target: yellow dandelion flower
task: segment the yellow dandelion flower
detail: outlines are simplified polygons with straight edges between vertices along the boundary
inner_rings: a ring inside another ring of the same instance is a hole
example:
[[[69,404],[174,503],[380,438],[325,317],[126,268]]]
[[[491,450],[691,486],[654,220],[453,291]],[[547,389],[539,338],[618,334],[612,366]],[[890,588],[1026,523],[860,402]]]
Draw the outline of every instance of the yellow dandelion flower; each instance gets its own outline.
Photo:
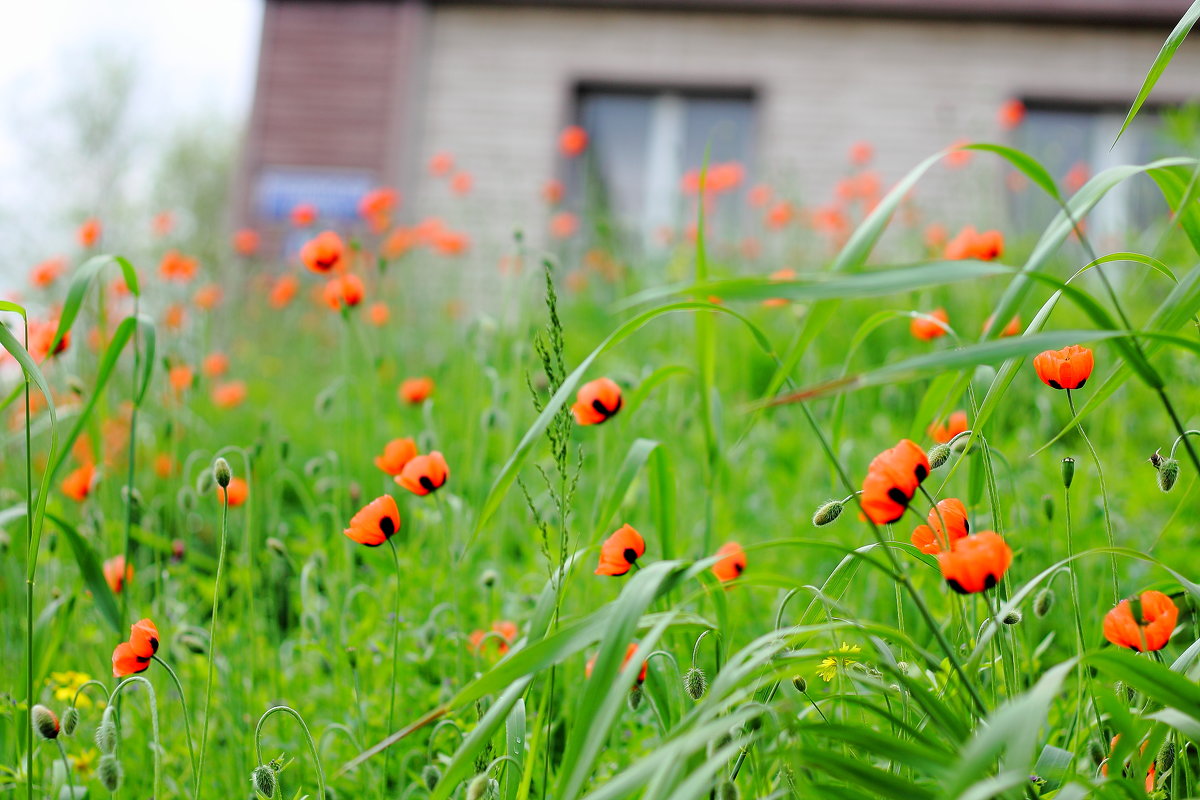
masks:
[[[826,682],[832,681],[839,669],[845,670],[851,665],[857,663],[855,660],[847,658],[839,658],[831,656],[823,659],[817,669],[818,675]],[[844,642],[836,652],[849,654],[861,652],[861,648],[857,645],[852,646]]]

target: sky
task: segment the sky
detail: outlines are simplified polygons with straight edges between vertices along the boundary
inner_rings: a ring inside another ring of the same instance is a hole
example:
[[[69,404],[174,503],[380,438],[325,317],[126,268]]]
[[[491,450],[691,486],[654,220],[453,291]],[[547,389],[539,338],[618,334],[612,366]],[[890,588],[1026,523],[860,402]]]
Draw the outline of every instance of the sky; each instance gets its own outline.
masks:
[[[30,4],[8,0],[3,5],[5,44],[0,49],[0,130],[0,207],[10,212],[0,216],[0,226],[22,225],[21,217],[11,212],[46,187],[30,187],[29,147],[30,126],[53,125],[53,119],[44,119],[47,98],[59,95],[79,69],[86,69],[91,56],[101,50],[131,55],[139,68],[136,106],[138,118],[152,128],[156,120],[173,120],[211,113],[233,121],[243,121],[252,100],[263,0],[39,0]]]

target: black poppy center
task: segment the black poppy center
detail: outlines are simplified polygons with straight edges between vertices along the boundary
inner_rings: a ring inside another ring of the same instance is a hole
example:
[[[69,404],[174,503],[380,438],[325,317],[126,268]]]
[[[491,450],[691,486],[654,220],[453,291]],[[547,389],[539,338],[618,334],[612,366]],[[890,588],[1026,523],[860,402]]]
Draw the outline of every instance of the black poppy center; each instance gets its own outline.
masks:
[[[1048,385],[1052,388],[1057,389],[1062,389],[1062,387],[1057,380],[1052,379],[1048,381]]]
[[[917,478],[918,482],[923,482],[926,477],[928,477],[929,472],[928,471],[924,464],[918,464],[915,469],[915,474]]]
[[[426,491],[432,492],[437,488],[432,479],[428,476],[421,476],[418,482]]]
[[[902,505],[906,505],[909,501],[910,497],[897,487],[892,487],[887,492],[888,497],[895,502]]]
[[[158,649],[159,645],[159,641],[156,637],[152,637],[148,640],[152,650],[152,653],[156,653]]]
[[[393,520],[390,516],[384,516],[380,521],[379,526],[380,530],[384,535],[385,537],[389,537],[395,533],[395,524]]]
[[[623,556],[626,561],[631,564],[637,560],[638,556],[634,548],[628,547],[623,550]]]
[[[745,565],[739,562],[734,564],[733,568],[736,574],[740,576],[743,572],[745,568]]]

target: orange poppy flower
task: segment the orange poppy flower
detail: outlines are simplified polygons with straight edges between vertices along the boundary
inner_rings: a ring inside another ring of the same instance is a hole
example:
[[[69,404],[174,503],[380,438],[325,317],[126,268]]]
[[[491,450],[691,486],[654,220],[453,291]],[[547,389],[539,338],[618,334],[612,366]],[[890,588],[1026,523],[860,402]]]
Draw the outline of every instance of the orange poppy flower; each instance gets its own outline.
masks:
[[[442,230],[435,235],[431,243],[432,248],[439,254],[445,256],[456,256],[464,253],[470,248],[470,238],[465,234],[449,230]]]
[[[228,492],[228,503],[230,507],[237,507],[242,505],[247,501],[249,491],[247,482],[243,479],[238,477],[232,477],[227,488],[218,486],[216,488],[216,495],[219,502],[224,503],[225,499],[226,491]]]
[[[29,345],[28,350],[36,362],[40,363],[50,356],[61,354],[69,348],[70,342],[70,333],[65,334],[58,344],[54,346],[54,340],[59,324],[58,319],[43,321],[28,319],[28,326]]]
[[[763,184],[757,184],[749,189],[747,193],[747,202],[751,207],[758,208],[764,207],[770,202],[772,195],[772,191],[769,185]]]
[[[187,365],[179,364],[170,368],[168,375],[170,385],[177,393],[181,393],[192,386],[194,381],[194,371]]]
[[[227,371],[229,367],[229,361],[227,356],[220,352],[214,352],[205,357],[202,363],[203,372],[210,377],[218,377],[224,375]]]
[[[196,259],[185,256],[175,249],[166,251],[160,261],[159,270],[161,278],[169,281],[188,282],[194,278],[199,266]]]
[[[869,142],[863,141],[859,141],[852,145],[849,152],[849,159],[851,163],[857,166],[864,166],[872,160],[874,155],[874,148]]]
[[[565,194],[565,190],[561,181],[553,179],[546,181],[543,185],[541,195],[544,202],[548,205],[555,206],[561,203]]]
[[[443,177],[449,174],[454,168],[454,158],[452,154],[444,151],[435,154],[430,158],[429,165],[429,172],[436,177]]]
[[[310,226],[316,221],[318,214],[316,206],[310,203],[302,203],[293,207],[290,213],[290,220],[293,226],[299,228],[305,228]]]
[[[1002,537],[990,530],[955,540],[951,550],[938,553],[937,558],[943,576],[950,588],[961,594],[979,593],[991,588],[997,584],[1011,564],[1012,550]]]
[[[117,645],[112,654],[112,669],[114,677],[122,677],[143,672],[149,667],[151,658],[138,656],[134,651],[132,645],[127,641]]]
[[[1156,762],[1152,760],[1147,770],[1147,774],[1145,784],[1145,791],[1148,795],[1153,792],[1155,788],[1156,770]],[[1120,737],[1119,733],[1110,740],[1110,750],[1109,757],[1102,762],[1100,771],[1103,776],[1107,777],[1109,773],[1109,762],[1115,752]],[[1139,750],[1139,754],[1144,754],[1148,742],[1143,741]]]
[[[396,208],[399,202],[399,196],[395,189],[388,187],[380,187],[368,192],[360,199],[358,209],[360,216],[368,220],[385,217]]]
[[[1019,335],[1021,328],[1021,321],[1019,316],[1014,316],[999,334],[999,337],[1009,337]],[[985,336],[991,330],[994,320],[994,315],[988,317],[984,324],[982,331]]]
[[[583,153],[588,144],[589,138],[586,130],[576,124],[563,129],[559,137],[559,148],[562,154],[568,158],[573,158]]]
[[[152,220],[152,230],[158,236],[166,236],[173,230],[175,221],[174,215],[169,211],[162,211],[155,215]]]
[[[419,455],[409,460],[395,480],[397,484],[419,496],[424,496],[442,487],[449,477],[448,467],[443,455],[438,451],[433,451],[426,455]]]
[[[353,308],[360,304],[364,298],[365,288],[361,280],[355,274],[348,273],[329,279],[323,290],[323,300],[332,310],[339,311],[345,308]]]
[[[969,524],[964,504],[956,498],[947,498],[938,502],[936,508],[931,510],[927,517],[928,525],[920,525],[914,531],[911,537],[912,544],[925,554],[936,555],[945,549],[944,544],[948,542],[950,549],[954,549],[956,543],[969,534]],[[949,537],[943,531],[943,520]]]
[[[186,308],[178,303],[169,305],[164,312],[164,324],[167,329],[172,330],[180,330],[186,322]]]
[[[394,499],[389,495],[385,494],[367,504],[351,518],[349,527],[344,530],[344,535],[357,543],[372,547],[380,546],[399,531],[401,523],[398,507]]]
[[[467,172],[457,172],[452,177],[450,183],[451,190],[456,194],[461,195],[465,195],[469,193],[473,186],[473,178],[471,174]]]
[[[37,288],[49,288],[66,270],[66,261],[61,258],[46,259],[32,268],[29,275],[30,284]]]
[[[951,144],[952,150],[945,158],[947,166],[953,169],[962,168],[966,166],[973,160],[974,152],[970,150],[962,149],[965,145],[970,144],[970,139],[959,139]]]
[[[148,659],[155,655],[159,647],[159,634],[155,625],[150,619],[142,619],[131,626],[131,634],[128,641],[135,655]]]
[[[281,276],[272,284],[269,294],[268,301],[272,308],[281,309],[289,305],[299,290],[299,281],[294,275],[286,274]]]
[[[598,565],[595,571],[596,575],[617,576],[625,575],[636,562],[645,553],[645,543],[643,538],[632,526],[625,524],[603,542]]]
[[[1018,99],[1010,99],[1001,105],[997,114],[997,121],[1003,129],[1010,130],[1014,129],[1020,126],[1024,119],[1026,111],[1024,103]]]
[[[155,457],[154,464],[154,469],[155,473],[159,478],[166,479],[171,477],[175,470],[175,461],[169,454],[161,453]]]
[[[585,384],[578,390],[577,400],[570,409],[579,425],[590,425],[603,423],[619,412],[623,404],[621,389],[615,382],[605,376]]]
[[[84,501],[90,494],[96,475],[96,471],[93,463],[84,463],[67,475],[61,485],[62,492],[68,497],[78,502]]]
[[[388,305],[383,302],[376,302],[369,307],[367,317],[369,323],[374,326],[379,327],[386,325],[390,318],[390,311]]]
[[[930,473],[930,467],[925,451],[914,442],[905,438],[894,447],[882,452],[871,461],[863,487],[861,498],[863,509],[867,517],[877,524],[888,524],[900,519],[920,485]]]
[[[1069,169],[1064,178],[1064,183],[1067,189],[1071,192],[1077,192],[1087,182],[1090,177],[1090,170],[1087,164],[1083,162],[1077,162]]]
[[[216,385],[212,392],[212,400],[215,405],[221,408],[233,408],[239,405],[246,399],[247,389],[244,381],[231,381]]]
[[[1103,632],[1107,640],[1115,645],[1128,648],[1138,652],[1149,652],[1161,650],[1168,642],[1177,623],[1178,609],[1170,597],[1160,591],[1145,591],[1136,598],[1122,600],[1106,614],[1103,623]]]
[[[219,285],[215,284],[209,284],[198,289],[193,296],[193,301],[196,306],[203,310],[211,310],[217,306],[223,298],[223,291]]]
[[[418,455],[418,449],[414,440],[410,438],[399,438],[389,441],[385,446],[383,454],[374,458],[374,462],[377,468],[389,475],[394,476],[400,475],[407,463]]]
[[[772,205],[767,212],[765,220],[767,227],[776,230],[785,227],[792,222],[795,217],[795,207],[789,202],[783,200]]]
[[[556,239],[567,239],[574,235],[577,231],[579,226],[577,217],[573,214],[569,212],[564,211],[554,215],[551,219],[549,224],[549,228],[551,236]]]
[[[387,259],[395,259],[400,258],[416,246],[418,238],[416,233],[412,230],[407,228],[397,228],[386,237],[381,245],[381,252]]]
[[[232,238],[233,249],[237,254],[245,257],[253,255],[256,253],[260,245],[260,236],[258,232],[252,229],[245,228],[235,232]]]
[[[1046,350],[1034,358],[1033,365],[1038,376],[1044,383],[1052,388],[1062,390],[1074,390],[1084,386],[1094,367],[1094,359],[1091,349],[1078,345],[1071,345],[1059,350]]]
[[[712,570],[715,576],[722,582],[733,581],[743,573],[747,565],[747,559],[743,548],[736,542],[728,542],[717,550],[716,555],[723,557],[713,565]]]
[[[638,653],[638,647],[637,643],[630,643],[627,647],[625,655],[622,662],[622,671],[626,668],[631,660]],[[590,658],[585,667],[585,673],[586,677],[591,679],[598,653]],[[643,662],[636,681],[638,685],[642,684],[646,678],[648,664]]]
[[[488,632],[481,630],[474,630],[469,637],[470,648],[473,652],[481,653],[484,645],[488,643],[494,644],[499,655],[505,655],[509,650],[511,645],[517,638],[519,631],[517,625],[510,621],[499,621],[492,624],[490,632],[496,634],[499,638],[495,636],[488,637]]]
[[[771,273],[769,277],[774,280],[793,280],[796,276],[795,271],[790,269],[782,269]],[[791,302],[785,298],[768,298],[761,303],[765,307],[782,307],[787,305]]]
[[[300,255],[302,261],[309,270],[318,273],[328,273],[341,266],[345,255],[345,247],[342,239],[336,232],[327,230],[322,232],[304,244],[301,249]]]
[[[399,395],[402,400],[410,404],[421,404],[434,392],[435,384],[432,378],[426,376],[404,379],[399,388]]]
[[[910,331],[913,337],[926,342],[946,335],[947,331],[944,326],[948,324],[948,315],[944,308],[938,308],[921,317],[914,317],[910,324]]]
[[[83,222],[77,231],[77,237],[80,244],[85,248],[93,248],[98,242],[102,232],[102,226],[98,219],[94,218],[89,218]]]
[[[117,555],[103,562],[102,571],[106,582],[114,595],[122,592],[127,582],[133,581],[134,569],[132,564],[126,566],[124,555]]]
[[[969,429],[969,422],[966,412],[962,410],[954,411],[945,421],[935,422],[929,426],[928,433],[935,442],[946,444],[957,435]]]

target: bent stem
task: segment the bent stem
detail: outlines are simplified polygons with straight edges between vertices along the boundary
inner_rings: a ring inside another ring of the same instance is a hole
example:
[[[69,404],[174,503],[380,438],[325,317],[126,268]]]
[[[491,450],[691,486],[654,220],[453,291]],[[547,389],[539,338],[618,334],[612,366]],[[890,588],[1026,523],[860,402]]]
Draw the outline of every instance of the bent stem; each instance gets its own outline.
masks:
[[[402,580],[401,567],[397,547],[390,536],[387,540],[391,550],[395,572],[395,595],[393,617],[392,663],[389,709],[387,729],[389,736],[394,730],[394,718],[396,695],[400,614],[400,603]],[[390,774],[390,762],[392,749],[388,748],[385,752],[384,767],[384,789],[386,793]]]
[[[1086,433],[1081,423],[1076,426],[1088,449],[1096,468],[1100,486],[1108,546],[1110,550],[1109,556],[1111,577],[1113,586],[1113,604],[1119,603],[1120,595],[1117,568],[1116,555],[1113,551],[1116,546],[1111,521],[1107,491],[1101,462],[1098,454]],[[1071,390],[1067,389],[1066,394],[1069,408],[1073,417],[1077,416]]]
[[[1082,659],[1086,650],[1085,635],[1081,616],[1079,591],[1075,566],[1073,542],[1073,530],[1069,487],[1064,487],[1064,494],[1066,541],[1068,560],[1068,574],[1077,639],[1077,647],[1080,660],[1079,670],[1080,680],[1079,695],[1073,727],[1078,726],[1082,707],[1085,685],[1090,687],[1087,673],[1083,666]],[[1103,745],[1103,725],[1094,691],[1089,688],[1088,692],[1093,710],[1096,716],[1097,732]]]
[[[277,713],[285,713],[295,718],[302,730],[316,771],[318,783],[318,800],[326,800],[325,776],[315,743],[308,727],[299,713],[288,706],[277,706],[269,709],[260,717],[255,730],[255,753],[257,762],[260,766],[265,763],[262,758],[261,741],[263,725],[268,718]]]
[[[228,508],[228,491],[221,493],[223,501],[219,550],[213,600],[213,608],[210,626],[210,636],[208,650],[208,668],[204,717],[200,742],[200,750],[196,777],[195,798],[200,797],[205,761],[207,738],[211,715],[211,704],[215,662],[217,653],[216,638],[221,581],[226,553]]]
[[[160,777],[161,772],[159,726],[156,695],[152,683],[147,679],[139,675],[135,675],[126,678],[117,685],[109,698],[114,705],[123,689],[135,682],[139,682],[145,684],[149,697],[149,703],[152,726],[153,781],[153,790],[152,797],[159,798],[164,796],[160,790]]]
[[[176,674],[169,664],[154,654],[151,659],[162,665],[173,681],[180,699],[183,716],[191,766],[193,781],[197,793],[199,788],[194,744],[186,702],[182,685]]]

